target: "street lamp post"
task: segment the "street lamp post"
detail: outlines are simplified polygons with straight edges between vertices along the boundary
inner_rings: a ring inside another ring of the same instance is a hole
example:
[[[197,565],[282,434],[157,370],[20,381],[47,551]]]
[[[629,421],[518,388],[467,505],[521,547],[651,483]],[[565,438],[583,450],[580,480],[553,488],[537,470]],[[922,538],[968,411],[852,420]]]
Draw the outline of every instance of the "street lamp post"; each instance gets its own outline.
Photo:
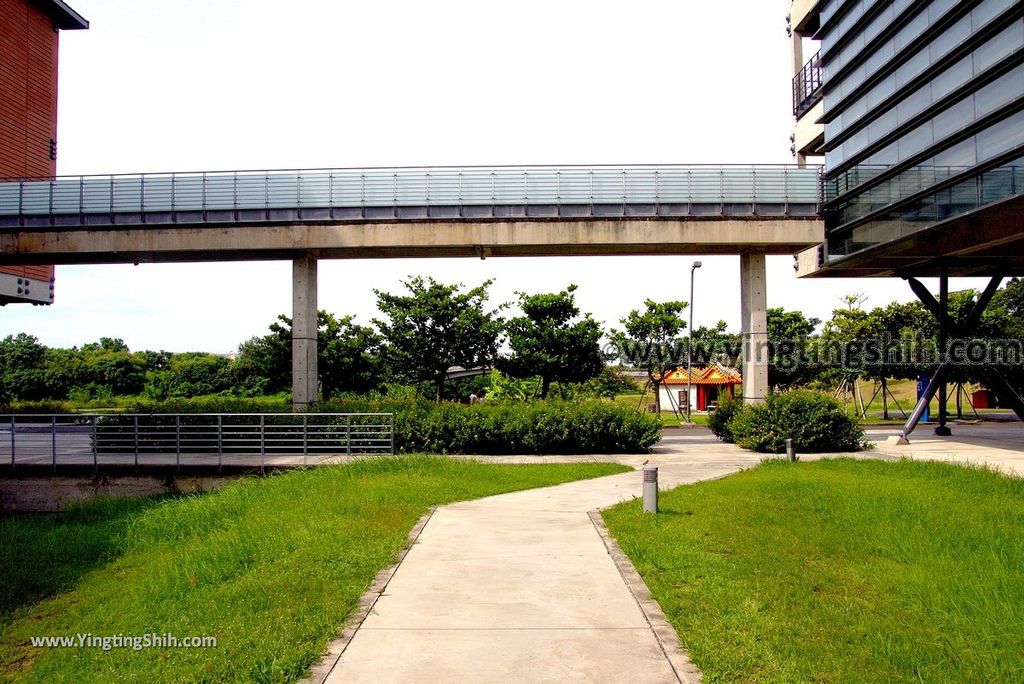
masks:
[[[694,307],[694,281],[695,271],[702,266],[702,262],[696,260],[691,267],[690,295],[689,308],[688,342],[687,347],[687,372],[686,417],[687,423],[691,423],[691,408],[692,376],[691,372],[692,362],[693,309]]]

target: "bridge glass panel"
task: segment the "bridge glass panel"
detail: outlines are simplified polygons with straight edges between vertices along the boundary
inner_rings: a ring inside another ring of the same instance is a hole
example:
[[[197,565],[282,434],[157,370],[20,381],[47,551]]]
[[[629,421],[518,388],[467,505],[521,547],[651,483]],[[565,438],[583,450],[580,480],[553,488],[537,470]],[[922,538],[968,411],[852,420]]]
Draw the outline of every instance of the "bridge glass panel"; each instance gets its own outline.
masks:
[[[236,176],[232,174],[210,174],[205,177],[205,195],[207,207],[213,209],[233,209],[235,205],[235,182]]]
[[[248,212],[235,220],[302,220],[302,209],[348,209],[333,214],[335,218],[381,217],[389,212],[366,214],[366,208],[399,207],[411,208],[473,206],[513,207],[571,205],[573,216],[588,215],[578,207],[603,205],[612,207],[611,212],[654,213],[654,205],[671,205],[669,213],[689,212],[687,206],[699,205],[699,213],[719,215],[730,212],[742,215],[762,211],[767,215],[785,214],[793,204],[801,215],[810,215],[818,201],[818,170],[770,166],[639,166],[635,167],[583,167],[407,168],[154,174],[61,178],[51,181],[0,182],[0,214],[15,215],[124,214],[117,222],[145,222],[144,214],[159,214],[152,219],[157,223],[168,220],[167,214],[185,212],[189,215],[175,219],[193,222],[228,220],[232,211]],[[396,213],[395,218],[423,218],[429,212],[411,211]],[[593,210],[596,215],[609,216],[608,210]],[[630,209],[613,209],[617,205],[637,205]],[[474,212],[473,216],[489,216],[494,212]],[[561,213],[542,208],[544,215]],[[520,209],[502,216],[522,215]]]
[[[111,212],[113,183],[112,178],[96,177],[84,179],[82,194],[82,207],[84,213],[107,213]]]
[[[299,206],[299,198],[298,177],[295,173],[283,172],[272,172],[267,175],[267,209],[293,209]]]
[[[331,176],[329,172],[306,172],[298,172],[297,178],[298,194],[298,207],[315,208],[325,208],[330,206],[331,196]]]
[[[173,210],[173,179],[171,175],[164,175],[146,176],[145,182],[143,186],[143,204],[146,212],[169,212]]]
[[[241,210],[258,210],[267,208],[267,195],[268,191],[266,174],[236,174],[236,196],[237,208]]]
[[[352,207],[362,206],[363,196],[362,180],[360,171],[346,170],[331,170],[330,174],[331,180],[331,206]]]
[[[82,179],[59,179],[52,182],[53,192],[53,204],[52,209],[54,214],[77,214],[81,212]],[[4,201],[0,199],[0,206]],[[4,189],[1,185],[0,192]]]
[[[143,207],[142,186],[142,177],[115,177],[113,183],[112,211],[117,212],[141,212]]]

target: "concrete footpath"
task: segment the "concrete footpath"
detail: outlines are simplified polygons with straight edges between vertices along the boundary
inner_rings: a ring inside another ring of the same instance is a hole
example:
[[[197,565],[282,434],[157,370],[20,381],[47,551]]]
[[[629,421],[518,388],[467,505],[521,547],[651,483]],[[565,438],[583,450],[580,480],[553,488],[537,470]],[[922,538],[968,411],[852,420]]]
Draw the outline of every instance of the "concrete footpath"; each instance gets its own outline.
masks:
[[[641,495],[641,472],[634,472],[453,504],[435,510],[351,640],[332,649],[335,654],[344,649],[329,671],[327,682],[691,682],[700,677],[693,666],[666,652],[587,513]],[[757,464],[764,457],[718,442],[706,429],[671,430],[652,456],[592,457],[637,466],[647,459],[659,467],[662,488],[723,476]],[[892,459],[901,456],[987,463],[1014,471],[1024,463],[1024,429],[1020,424],[1007,428],[955,428],[956,439],[939,442],[922,430],[913,449],[864,451],[859,457]],[[536,461],[571,460],[564,457],[530,459]]]
[[[587,513],[640,495],[641,472],[635,472],[454,504],[437,509],[329,675],[328,682],[676,682],[680,680]],[[701,430],[702,454],[680,453],[669,444],[650,456],[621,458],[636,466],[648,458],[659,467],[663,487],[724,475],[758,462],[761,458],[718,443]]]

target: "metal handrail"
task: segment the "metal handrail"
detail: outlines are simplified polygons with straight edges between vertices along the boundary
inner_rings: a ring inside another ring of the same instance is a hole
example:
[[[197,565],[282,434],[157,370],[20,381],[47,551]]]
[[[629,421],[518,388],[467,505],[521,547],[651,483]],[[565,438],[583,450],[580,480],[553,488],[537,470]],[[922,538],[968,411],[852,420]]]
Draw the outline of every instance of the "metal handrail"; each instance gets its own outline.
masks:
[[[48,466],[55,470],[60,466],[87,466],[97,470],[102,466],[172,466],[179,471],[183,465],[223,468],[226,461],[231,465],[265,468],[269,459],[276,459],[272,465],[308,465],[310,456],[323,457],[352,454],[389,454],[394,452],[393,413],[216,413],[0,414],[0,434],[7,432],[7,439],[0,438],[0,463],[8,464],[12,470],[25,466]]]
[[[820,51],[814,55],[810,59],[793,78],[793,115],[798,118],[817,103],[822,94],[821,89],[822,83],[821,54]]]
[[[648,204],[814,204],[818,202],[818,169],[779,165],[653,165],[649,166],[389,167],[370,169],[331,169],[288,171],[248,171],[58,177],[51,179],[0,182],[0,216],[50,216],[103,214],[137,214],[288,209],[461,206]]]
[[[645,168],[686,169],[695,168],[718,169],[743,168],[785,168],[794,169],[805,168],[793,163],[773,164],[750,162],[715,163],[641,163],[634,162],[621,164],[536,164],[464,165],[407,165],[340,167],[282,167],[271,169],[217,169],[173,171],[123,172],[81,174],[66,174],[51,176],[0,176],[0,183],[23,181],[42,181],[84,178],[105,178],[159,176],[190,176],[235,174],[294,173],[344,171],[362,172],[385,171],[392,172],[413,171],[488,170],[549,169],[641,169]]]

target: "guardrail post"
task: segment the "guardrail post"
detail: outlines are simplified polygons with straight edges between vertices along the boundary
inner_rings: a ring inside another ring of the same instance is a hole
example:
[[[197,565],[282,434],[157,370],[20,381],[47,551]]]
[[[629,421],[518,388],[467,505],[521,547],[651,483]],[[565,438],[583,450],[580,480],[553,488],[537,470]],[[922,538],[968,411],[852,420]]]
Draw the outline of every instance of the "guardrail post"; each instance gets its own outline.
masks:
[[[57,420],[56,416],[51,416],[51,456],[53,472],[56,472],[57,464],[57,449],[56,444],[57,424]]]
[[[11,436],[10,440],[11,452],[11,464],[12,472],[15,468],[16,463],[15,450],[15,444],[16,420],[16,416],[12,414],[11,417]]]
[[[787,217],[790,213],[789,204],[790,193],[789,195],[789,174],[787,168],[783,168],[783,199],[784,213]]]
[[[394,414],[389,414],[386,420],[389,430],[389,453],[393,455],[394,453]]]
[[[352,455],[351,440],[351,415],[346,415],[346,451],[347,455]]]
[[[91,419],[92,447],[92,453],[94,464],[94,468],[95,472],[98,472],[98,446],[97,441],[98,437],[97,432],[97,416],[93,415]]]
[[[595,197],[594,188],[594,172],[592,168],[588,170],[589,182],[590,215],[593,216],[594,214]]]
[[[334,200],[333,190],[334,180],[334,175],[333,170],[328,170],[327,174],[328,176],[328,191],[327,208],[330,209],[329,216],[333,216]]]
[[[264,461],[265,463],[265,416],[261,413],[259,426],[260,428],[260,471],[263,475],[265,471]]]
[[[303,464],[304,466],[308,465],[308,414],[304,413],[303,416],[303,444],[302,448],[303,452]]]
[[[180,415],[176,415],[175,420],[176,453],[176,470],[180,473],[181,461],[180,434]]]
[[[217,438],[218,460],[218,473],[222,472],[223,442],[223,415],[217,415]]]
[[[139,437],[139,426],[138,417],[136,414],[133,418],[133,433],[134,455],[134,463],[135,471],[138,472],[139,464],[139,446],[140,442]]]

